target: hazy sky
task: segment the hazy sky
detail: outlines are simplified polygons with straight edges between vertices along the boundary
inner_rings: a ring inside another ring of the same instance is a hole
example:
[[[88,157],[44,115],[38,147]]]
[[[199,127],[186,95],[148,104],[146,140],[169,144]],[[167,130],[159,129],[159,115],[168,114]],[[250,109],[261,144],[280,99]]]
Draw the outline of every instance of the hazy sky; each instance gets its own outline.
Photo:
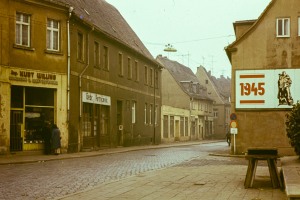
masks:
[[[224,49],[229,44],[235,40],[233,22],[243,20],[257,19],[271,0],[105,0],[109,3],[116,7],[125,19],[154,57],[161,54],[179,62],[189,67],[195,72],[198,66],[203,65],[206,69],[211,71],[214,76],[219,77],[220,75],[231,76],[231,66]],[[164,52],[166,44],[171,44],[178,52]]]

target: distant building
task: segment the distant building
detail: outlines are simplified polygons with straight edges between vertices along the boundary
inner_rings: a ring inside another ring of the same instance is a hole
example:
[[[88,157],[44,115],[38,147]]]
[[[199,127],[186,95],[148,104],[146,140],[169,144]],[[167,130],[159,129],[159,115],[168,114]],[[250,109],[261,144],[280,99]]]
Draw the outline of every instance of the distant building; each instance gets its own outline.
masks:
[[[161,118],[162,122],[161,133],[161,138],[162,142],[186,141],[189,140],[200,140],[210,138],[212,138],[214,134],[213,123],[213,100],[207,95],[207,88],[200,84],[197,78],[191,69],[167,58],[159,55],[156,60],[163,66],[162,73],[162,105]]]
[[[211,75],[210,70],[208,73],[206,70],[203,66],[201,66],[197,68],[197,70],[196,75],[199,81],[199,83],[207,88],[207,92],[209,97],[214,101],[213,107],[214,127],[214,138],[221,138],[219,139],[225,138],[229,130],[230,120],[230,114],[231,110],[230,106],[230,84],[231,80],[228,78],[224,78],[224,76],[217,78]]]
[[[1,35],[0,50],[0,153],[16,151],[42,150],[44,146],[44,136],[43,127],[45,122],[56,123],[62,132],[62,150],[71,152],[119,146],[126,146],[160,143],[161,70],[159,65],[146,48],[118,11],[104,0],[27,0],[21,1],[13,0],[11,1],[0,1],[0,31]]]
[[[225,49],[232,66],[232,80],[231,89],[232,93],[231,104],[232,113],[236,113],[238,132],[236,136],[236,153],[241,154],[245,153],[249,147],[274,147],[278,148],[281,155],[288,155],[293,154],[293,150],[290,145],[287,137],[285,123],[286,119],[285,115],[290,111],[293,103],[300,100],[300,85],[298,80],[300,77],[300,42],[299,38],[300,34],[300,20],[299,15],[300,1],[272,0],[257,20],[239,21],[234,23],[234,27],[237,39]]]

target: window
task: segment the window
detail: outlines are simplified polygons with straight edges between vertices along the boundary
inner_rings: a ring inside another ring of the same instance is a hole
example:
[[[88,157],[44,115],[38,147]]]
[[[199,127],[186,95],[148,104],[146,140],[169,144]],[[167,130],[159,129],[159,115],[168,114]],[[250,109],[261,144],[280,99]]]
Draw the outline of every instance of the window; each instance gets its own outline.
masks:
[[[132,79],[132,68],[131,59],[132,58],[128,57],[128,64],[127,62],[128,70],[127,68],[128,72],[127,70],[128,75],[128,79]]]
[[[153,106],[154,105],[150,104],[149,113],[149,124],[152,124],[153,120],[152,112]]]
[[[277,21],[276,25],[277,27],[277,37],[289,37],[290,35],[290,19],[288,18],[278,18]]]
[[[300,36],[300,17],[298,17],[298,36]]]
[[[149,85],[152,86],[153,86],[153,70],[154,69],[150,68],[150,72],[149,77],[150,75],[149,80]]]
[[[135,77],[134,76],[135,80],[135,81],[139,81],[139,70],[138,61],[135,61],[134,69],[134,73]]]
[[[147,103],[145,103],[144,112],[144,124],[147,124]]]
[[[147,86],[148,84],[148,67],[146,66],[144,66],[144,81]]]
[[[168,133],[169,129],[167,128],[169,127],[168,124],[169,126],[168,119],[168,115],[164,115],[163,118],[163,138],[168,138]]]
[[[78,31],[77,40],[77,59],[83,61],[83,34],[79,32]]]
[[[109,70],[109,52],[108,47],[104,46],[103,49],[103,63],[104,61],[103,66],[105,70]]]
[[[47,22],[47,50],[55,51],[59,51],[59,42],[60,38],[59,37],[59,33],[60,25],[58,21],[50,19],[48,19]]]
[[[119,53],[118,60],[119,75],[122,76],[124,75],[123,62],[123,54],[121,53]]]
[[[100,48],[99,43],[95,41],[94,44],[94,66],[96,67],[100,67]]]
[[[20,45],[28,47],[30,46],[30,15],[19,13],[17,13],[16,16],[16,41],[15,41],[17,45]]]
[[[136,123],[136,103],[134,100],[132,103],[132,124]]]
[[[158,78],[159,75],[158,70],[156,70],[155,73],[155,83],[154,83],[156,88],[158,88],[158,85],[159,81],[158,83],[159,77]]]
[[[158,106],[156,104],[155,109],[155,120],[154,118],[155,122],[155,125],[157,125],[158,115]]]

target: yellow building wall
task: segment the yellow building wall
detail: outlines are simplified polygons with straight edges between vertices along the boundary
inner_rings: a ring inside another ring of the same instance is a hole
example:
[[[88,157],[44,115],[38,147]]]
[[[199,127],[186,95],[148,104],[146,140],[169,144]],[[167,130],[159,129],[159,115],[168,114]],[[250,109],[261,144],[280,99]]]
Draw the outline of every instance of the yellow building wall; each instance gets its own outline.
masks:
[[[232,113],[237,113],[238,133],[236,136],[236,154],[244,154],[249,147],[275,147],[279,149],[279,155],[293,155],[294,153],[290,145],[286,135],[285,124],[285,116],[288,110],[268,109],[250,109],[246,110],[240,109],[235,109],[235,102],[236,96],[235,85],[236,79],[235,74],[235,70],[281,69],[290,68],[300,68],[300,42],[298,34],[298,22],[300,3],[299,1],[289,1],[288,3],[284,0],[277,0],[262,17],[260,21],[250,32],[249,34],[234,45],[237,51],[232,52],[231,60],[232,64],[232,80],[231,89],[232,93],[231,100]],[[276,17],[289,17],[291,20],[290,38],[276,38]],[[234,148],[232,147],[232,153]]]

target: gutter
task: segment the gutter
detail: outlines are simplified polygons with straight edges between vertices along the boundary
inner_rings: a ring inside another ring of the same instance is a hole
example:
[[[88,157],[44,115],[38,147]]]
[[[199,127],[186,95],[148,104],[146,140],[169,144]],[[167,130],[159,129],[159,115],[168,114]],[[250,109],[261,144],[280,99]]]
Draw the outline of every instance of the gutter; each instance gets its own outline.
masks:
[[[69,17],[67,21],[67,122],[69,122],[70,118],[70,19],[72,15],[73,7],[69,7]]]

